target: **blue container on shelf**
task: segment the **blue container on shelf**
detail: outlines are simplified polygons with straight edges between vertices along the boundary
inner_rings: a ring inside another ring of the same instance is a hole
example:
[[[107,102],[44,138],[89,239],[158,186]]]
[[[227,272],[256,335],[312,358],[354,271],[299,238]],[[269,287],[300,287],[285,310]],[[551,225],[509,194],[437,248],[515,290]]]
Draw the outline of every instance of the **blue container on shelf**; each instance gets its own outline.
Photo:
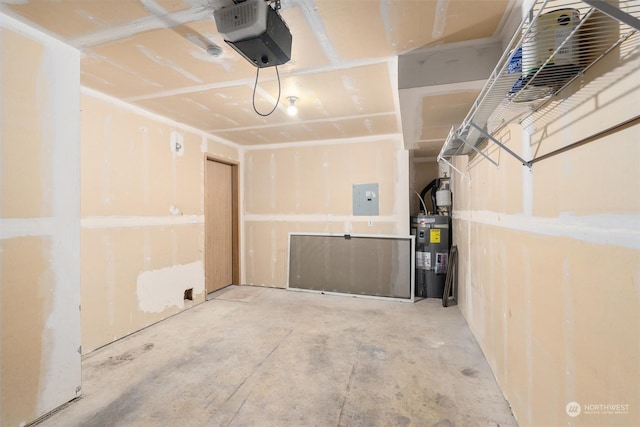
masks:
[[[517,73],[521,73],[522,71],[522,47],[518,47],[520,48],[516,49],[511,58],[509,62],[507,72],[510,74]]]

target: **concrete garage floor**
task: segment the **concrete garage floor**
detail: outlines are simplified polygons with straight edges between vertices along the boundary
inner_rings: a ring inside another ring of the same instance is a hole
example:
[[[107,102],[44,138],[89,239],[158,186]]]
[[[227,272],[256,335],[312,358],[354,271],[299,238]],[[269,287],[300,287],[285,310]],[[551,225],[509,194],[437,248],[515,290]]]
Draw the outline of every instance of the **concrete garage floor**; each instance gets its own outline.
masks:
[[[424,300],[414,304],[305,293],[256,287],[231,287],[207,302],[89,354],[83,361],[83,397],[41,422],[42,426],[405,426],[517,426],[480,350],[457,307],[442,308],[440,300]]]

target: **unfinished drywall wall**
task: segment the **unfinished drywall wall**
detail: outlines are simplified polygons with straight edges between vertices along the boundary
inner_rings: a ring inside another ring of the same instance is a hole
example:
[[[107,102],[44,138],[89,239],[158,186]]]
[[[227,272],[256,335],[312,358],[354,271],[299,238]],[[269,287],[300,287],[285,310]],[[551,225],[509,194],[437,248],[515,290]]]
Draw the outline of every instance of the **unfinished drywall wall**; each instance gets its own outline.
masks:
[[[295,144],[279,148],[259,148],[247,149],[244,156],[244,257],[244,283],[263,286],[286,287],[286,277],[288,236],[289,231],[310,232],[408,235],[409,231],[408,170],[408,152],[404,150],[401,136],[387,136],[376,139],[336,140],[317,145]],[[365,183],[379,183],[379,216],[352,216],[352,185]]]
[[[226,145],[201,132],[175,123],[87,89],[83,89],[81,118],[82,240],[82,334],[83,354],[167,317],[204,300],[204,158],[207,153],[225,159],[238,160],[237,150],[231,145]],[[185,299],[185,292],[192,288],[192,300]]]
[[[535,164],[531,173],[503,151],[492,148],[488,150],[500,165],[498,169],[480,157],[455,159],[455,165],[469,175],[469,179],[454,176],[454,243],[459,246],[459,304],[521,426],[556,425],[589,426],[635,426],[640,424],[640,216],[639,122],[640,78],[637,44],[616,50],[566,91],[550,108],[538,115],[531,132],[514,124],[498,136],[509,147],[526,158],[538,157],[612,127],[616,128],[590,139],[588,143]],[[626,126],[615,126],[631,119]]]
[[[0,13],[0,124],[0,327],[1,333],[0,356],[0,426],[19,426],[29,422],[80,395],[79,232],[79,52]]]

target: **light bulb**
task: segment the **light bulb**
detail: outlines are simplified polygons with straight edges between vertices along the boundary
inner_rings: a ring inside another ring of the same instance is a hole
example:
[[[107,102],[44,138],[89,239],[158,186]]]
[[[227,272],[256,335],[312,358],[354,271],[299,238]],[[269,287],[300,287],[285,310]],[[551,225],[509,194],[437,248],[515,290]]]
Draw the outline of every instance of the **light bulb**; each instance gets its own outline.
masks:
[[[287,97],[287,101],[288,99],[290,104],[287,108],[287,113],[289,116],[293,116],[297,115],[298,110],[296,106],[295,107],[295,103],[298,99],[298,98],[294,96],[291,96]]]

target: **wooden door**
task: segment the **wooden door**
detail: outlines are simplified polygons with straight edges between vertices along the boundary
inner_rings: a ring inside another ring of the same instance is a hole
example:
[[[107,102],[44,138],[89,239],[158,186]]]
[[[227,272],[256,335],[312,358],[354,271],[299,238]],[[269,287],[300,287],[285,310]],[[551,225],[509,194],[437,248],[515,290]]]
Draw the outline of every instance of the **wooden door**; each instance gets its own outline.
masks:
[[[206,291],[210,293],[229,285],[233,283],[233,189],[232,166],[211,160],[206,160],[206,178],[205,223]]]

